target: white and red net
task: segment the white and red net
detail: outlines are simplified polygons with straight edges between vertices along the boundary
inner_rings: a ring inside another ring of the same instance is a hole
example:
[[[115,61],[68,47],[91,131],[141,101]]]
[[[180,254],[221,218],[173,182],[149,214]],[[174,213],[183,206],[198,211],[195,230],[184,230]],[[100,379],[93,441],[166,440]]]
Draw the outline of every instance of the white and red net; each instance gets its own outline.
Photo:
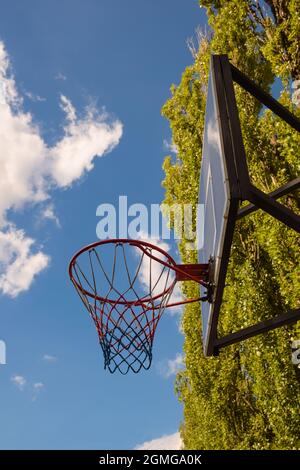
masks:
[[[124,374],[131,370],[137,374],[142,368],[149,369],[152,361],[152,349],[155,331],[158,323],[169,301],[176,283],[174,272],[175,263],[171,256],[159,248],[146,242],[125,239],[123,240],[107,240],[90,245],[76,254],[71,261],[69,271],[71,279],[83,303],[94,321],[98,334],[99,340],[104,356],[104,367],[113,373],[117,370]]]

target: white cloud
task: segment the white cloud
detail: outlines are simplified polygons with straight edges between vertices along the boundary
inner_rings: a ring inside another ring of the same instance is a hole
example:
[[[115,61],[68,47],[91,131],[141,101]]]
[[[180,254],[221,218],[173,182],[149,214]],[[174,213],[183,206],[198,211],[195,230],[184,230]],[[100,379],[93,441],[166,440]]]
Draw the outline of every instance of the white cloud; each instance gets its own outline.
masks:
[[[31,397],[32,401],[36,400],[38,395],[45,387],[44,383],[40,382],[36,382],[32,384],[28,384],[26,379],[24,376],[15,374],[11,377],[11,381],[20,391],[24,391],[25,387],[25,385],[27,389],[29,388],[29,390]],[[29,385],[29,387],[28,388],[27,385]]]
[[[87,172],[93,169],[95,158],[103,156],[114,148],[118,144],[122,134],[122,124],[117,120],[110,120],[106,113],[97,111],[94,107],[87,107],[83,116],[78,117],[75,109],[70,100],[62,95],[61,104],[67,118],[62,137],[51,146],[45,142],[38,126],[34,123],[33,116],[29,113],[24,111],[22,106],[23,100],[17,90],[15,80],[10,71],[10,61],[3,42],[0,41],[0,166],[0,228],[1,236],[9,248],[8,254],[1,254],[0,280],[0,289],[3,293],[14,296],[21,292],[28,289],[35,276],[48,265],[49,258],[41,252],[33,254],[34,241],[7,222],[7,212],[17,210],[27,205],[32,204],[49,199],[51,190],[58,187],[65,188],[70,186]],[[54,211],[48,211],[48,218],[54,219]],[[7,225],[11,226],[8,231],[3,230]]]
[[[60,72],[56,74],[54,78],[56,80],[60,80],[64,81],[68,79],[67,78],[63,73]]]
[[[179,432],[169,435],[165,435],[159,438],[148,441],[135,447],[134,450],[181,450],[183,446],[183,445]]]
[[[12,224],[7,229],[0,232],[0,289],[3,293],[15,298],[21,291],[27,291],[36,275],[48,266],[50,258],[40,251],[33,253],[32,248],[34,244],[34,240],[27,238],[23,230],[17,230]]]
[[[61,228],[61,226],[60,221],[58,217],[55,213],[54,205],[51,203],[50,203],[44,207],[41,212],[41,219],[46,219],[51,220],[55,223],[57,227]]]
[[[34,383],[33,386],[33,387],[35,391],[39,391],[44,388],[44,384],[41,382],[36,382],[38,383]]]
[[[33,383],[31,393],[32,391],[31,398],[33,402],[36,401],[39,394],[45,387],[44,383],[40,382],[35,382],[37,383]]]
[[[60,187],[67,187],[82,176],[85,172],[93,169],[95,156],[102,156],[110,151],[118,144],[122,134],[122,125],[118,120],[111,123],[106,122],[107,117],[106,113],[98,114],[94,107],[87,107],[85,117],[77,119],[75,111],[70,101],[66,100],[61,102],[67,117],[67,124],[64,129],[64,137],[53,147],[49,150],[50,164],[49,172],[56,185]]]
[[[76,111],[70,100],[65,96],[61,94],[60,97],[60,105],[61,109],[65,112],[67,120],[71,122],[75,122],[76,120]]]
[[[27,91],[26,90],[25,94],[27,97],[29,99],[34,102],[42,102],[46,101],[46,98],[40,96],[40,95],[32,93],[33,92]]]
[[[11,380],[14,384],[19,390],[23,391],[26,384],[26,380],[23,376],[19,375],[13,375],[11,378]]]
[[[107,122],[107,117],[106,113],[99,114],[95,108],[88,107],[83,118],[77,118],[75,109],[71,103],[65,96],[61,95],[61,105],[67,115],[67,122],[64,128],[64,133],[60,140],[49,148],[41,135],[39,128],[34,124],[32,114],[23,112],[22,105],[22,99],[18,94],[14,79],[10,76],[9,67],[9,59],[6,53],[3,42],[0,42],[0,80],[3,84],[4,98],[0,104],[0,129],[1,141],[0,164],[1,168],[0,181],[0,221],[4,219],[6,212],[10,209],[20,208],[27,203],[45,200],[51,187],[67,187],[83,175],[85,171],[90,171],[93,167],[93,161],[96,156],[102,156],[118,144],[122,134],[122,124],[116,120],[110,123]]]
[[[170,142],[166,139],[164,139],[163,142],[164,148],[168,151],[172,152],[172,153],[176,154],[178,153],[178,149],[177,147],[172,141]]]
[[[56,356],[48,355],[50,354],[45,354],[44,353],[43,360],[47,362],[52,363],[57,361],[57,357]]]
[[[169,360],[162,361],[158,364],[158,368],[159,372],[164,378],[168,378],[174,375],[181,369],[184,367],[184,358],[182,354],[181,353],[177,353],[174,359],[167,359]]]

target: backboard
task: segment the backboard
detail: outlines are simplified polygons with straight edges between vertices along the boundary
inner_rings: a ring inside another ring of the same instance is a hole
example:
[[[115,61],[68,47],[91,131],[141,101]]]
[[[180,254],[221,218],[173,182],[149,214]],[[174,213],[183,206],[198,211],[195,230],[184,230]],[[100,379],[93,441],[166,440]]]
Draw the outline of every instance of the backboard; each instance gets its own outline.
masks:
[[[258,189],[250,180],[233,84],[234,82],[244,89],[294,129],[300,133],[300,120],[228,61],[228,56],[214,54],[211,58],[207,96],[199,195],[199,203],[204,205],[204,245],[199,250],[199,263],[208,263],[212,258],[214,261],[210,276],[214,291],[209,302],[201,303],[203,346],[205,356],[217,355],[221,348],[285,325],[294,323],[300,319],[300,309],[290,310],[277,316],[219,338],[217,334],[218,319],[222,303],[228,265],[236,220],[260,209],[300,234],[300,217],[290,209],[275,200],[300,188],[300,178],[296,178],[269,194]],[[251,202],[246,206],[239,208],[241,200]],[[206,291],[201,285],[201,295]]]
[[[207,263],[209,259],[213,261],[211,280],[214,286],[212,301],[202,303],[201,307],[202,315],[202,328],[204,355],[214,355],[214,343],[217,336],[217,324],[219,312],[221,306],[226,275],[235,222],[239,205],[240,195],[236,170],[233,164],[234,158],[234,147],[230,119],[227,112],[226,95],[219,56],[213,56],[211,61],[210,74],[208,83],[201,169],[200,176],[199,203],[204,205],[204,245],[199,250],[199,263]],[[206,289],[201,286],[201,294],[204,295]]]

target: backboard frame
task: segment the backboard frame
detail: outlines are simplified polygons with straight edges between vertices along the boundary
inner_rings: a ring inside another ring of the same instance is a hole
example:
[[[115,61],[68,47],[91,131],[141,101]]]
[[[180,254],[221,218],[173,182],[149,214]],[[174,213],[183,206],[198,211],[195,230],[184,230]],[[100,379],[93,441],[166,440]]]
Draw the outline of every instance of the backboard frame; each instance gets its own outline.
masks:
[[[299,119],[230,63],[226,55],[211,55],[210,80],[214,82],[217,112],[224,157],[230,190],[230,196],[228,217],[222,249],[219,255],[221,259],[218,273],[214,280],[215,284],[210,316],[206,333],[203,338],[203,348],[205,356],[218,355],[221,348],[283,325],[294,323],[300,319],[300,309],[290,310],[278,316],[220,338],[218,336],[218,323],[234,231],[236,221],[254,211],[261,209],[291,228],[300,233],[300,217],[281,203],[275,200],[300,188],[300,178],[297,178],[268,195],[254,186],[250,179],[235,96],[234,87],[234,82],[243,88],[295,129],[300,133],[300,123]],[[242,201],[251,202],[247,206],[239,207]]]
[[[208,356],[216,354],[215,345],[217,338],[217,329],[219,316],[223,295],[234,230],[240,203],[240,201],[247,197],[250,184],[242,138],[239,123],[233,88],[232,80],[225,67],[225,75],[223,65],[224,57],[213,55],[211,59],[209,84],[214,101],[215,109],[218,121],[218,125],[221,148],[222,160],[226,174],[226,182],[220,182],[220,184],[228,185],[228,207],[223,217],[220,240],[218,242],[218,252],[209,254],[215,259],[216,267],[213,277],[214,290],[212,302],[208,305],[202,305],[203,344],[204,354]],[[240,156],[239,166],[235,165],[236,155]],[[206,115],[209,114],[209,103],[207,103]],[[228,111],[228,100],[229,96],[231,107]],[[208,115],[205,123],[209,125]],[[204,141],[204,154],[206,143]],[[199,194],[199,202],[202,202]],[[200,251],[199,257],[203,256]],[[203,154],[203,159],[207,157]]]

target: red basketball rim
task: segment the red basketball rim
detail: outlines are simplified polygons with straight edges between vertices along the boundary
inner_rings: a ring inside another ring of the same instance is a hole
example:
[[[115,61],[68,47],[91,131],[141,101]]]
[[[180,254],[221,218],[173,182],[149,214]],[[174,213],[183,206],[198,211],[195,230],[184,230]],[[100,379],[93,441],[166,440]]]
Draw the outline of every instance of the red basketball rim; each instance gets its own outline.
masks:
[[[156,300],[172,292],[176,283],[176,276],[172,283],[164,290],[160,293],[152,297],[146,297],[133,301],[129,301],[117,299],[111,299],[94,294],[84,289],[76,280],[73,273],[77,260],[82,254],[102,245],[109,244],[128,244],[140,248],[149,257],[169,268],[174,269],[176,268],[176,263],[172,257],[165,251],[159,247],[145,241],[128,239],[108,239],[95,242],[84,247],[74,254],[69,264],[69,275],[72,282],[81,293],[99,301],[109,303],[113,305],[130,305],[135,306],[142,305],[149,302],[151,303]],[[144,251],[143,247],[151,248],[165,256],[170,264]]]

